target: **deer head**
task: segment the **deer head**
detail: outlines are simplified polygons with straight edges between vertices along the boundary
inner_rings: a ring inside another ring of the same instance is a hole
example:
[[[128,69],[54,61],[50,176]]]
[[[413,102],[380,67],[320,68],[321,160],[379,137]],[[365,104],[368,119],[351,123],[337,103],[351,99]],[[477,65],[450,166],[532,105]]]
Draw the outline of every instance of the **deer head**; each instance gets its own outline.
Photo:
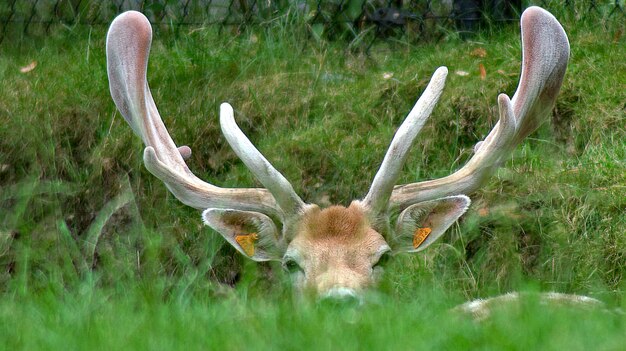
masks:
[[[146,168],[164,183],[171,193],[184,204],[201,210],[204,222],[218,232],[243,255],[255,261],[279,260],[289,270],[297,287],[313,290],[322,296],[340,297],[353,296],[374,283],[380,270],[376,265],[383,255],[422,251],[436,241],[468,208],[470,200],[466,195],[478,189],[506,159],[513,149],[548,117],[553,107],[564,76],[569,55],[569,44],[563,28],[551,14],[539,7],[529,7],[521,17],[522,45],[522,65],[519,85],[512,99],[503,93],[498,97],[499,121],[484,140],[476,144],[473,157],[458,171],[443,178],[403,185],[395,185],[412,143],[429,116],[442,92],[447,72],[445,67],[438,68],[424,92],[396,133],[368,192],[363,199],[353,201],[349,207],[335,206],[323,209],[316,205],[303,202],[283,175],[274,168],[254,146],[235,123],[233,108],[225,102],[220,108],[220,125],[226,141],[265,188],[220,188],[201,180],[192,173],[184,161],[192,152],[188,146],[177,147],[165,128],[149,90],[146,74],[152,33],[150,23],[141,13],[132,11],[121,14],[112,23],[107,36],[107,64],[111,95],[118,109],[146,146],[143,157]],[[390,218],[397,213],[397,222],[392,224]]]

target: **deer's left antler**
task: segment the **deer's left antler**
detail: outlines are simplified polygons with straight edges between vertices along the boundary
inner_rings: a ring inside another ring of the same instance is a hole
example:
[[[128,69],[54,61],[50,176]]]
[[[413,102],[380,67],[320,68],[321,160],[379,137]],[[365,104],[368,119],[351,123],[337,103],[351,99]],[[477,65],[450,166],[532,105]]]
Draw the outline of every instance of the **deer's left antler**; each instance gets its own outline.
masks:
[[[522,66],[519,84],[512,100],[505,94],[498,95],[499,121],[483,142],[476,143],[475,153],[466,165],[451,175],[438,179],[403,185],[394,186],[414,139],[430,114],[443,89],[447,71],[444,66],[437,70],[425,92],[397,132],[367,195],[362,202],[375,217],[390,210],[403,209],[413,204],[452,195],[467,194],[474,192],[493,174],[503,161],[524,138],[534,131],[547,119],[554,105],[563,80],[569,57],[569,43],[565,32],[557,20],[548,12],[538,7],[530,7],[523,14],[521,19],[522,45]]]

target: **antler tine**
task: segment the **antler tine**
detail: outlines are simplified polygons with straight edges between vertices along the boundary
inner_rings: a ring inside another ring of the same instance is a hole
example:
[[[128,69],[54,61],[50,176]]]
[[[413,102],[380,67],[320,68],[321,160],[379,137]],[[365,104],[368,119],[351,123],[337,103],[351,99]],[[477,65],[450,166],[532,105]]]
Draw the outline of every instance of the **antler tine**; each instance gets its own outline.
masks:
[[[466,165],[452,175],[443,178],[399,186],[393,190],[389,204],[390,208],[405,208],[415,203],[458,194],[468,194],[478,189],[487,178],[495,171],[516,145],[536,129],[550,114],[561,86],[569,57],[569,44],[565,32],[557,20],[548,12],[538,7],[530,7],[523,14],[521,20],[522,44],[522,66],[519,84],[512,100],[502,93],[498,98],[500,113],[500,120],[484,141],[477,144],[475,148],[475,154]]]
[[[240,129],[235,121],[233,109],[231,105],[227,103],[223,103],[220,108],[220,121],[222,132],[234,151],[247,167],[256,177],[274,196],[279,206],[286,215],[295,215],[303,208],[304,203],[301,199],[295,192],[292,186],[284,176],[274,168],[250,141]]]
[[[146,147],[144,154],[144,162],[147,169],[158,178],[163,181],[176,198],[187,205],[198,209],[215,208],[228,208],[257,211],[277,217],[281,214],[273,197],[266,189],[227,189],[216,187],[197,178],[189,169],[182,158],[191,154],[191,150],[185,146],[177,148],[164,125],[159,114],[148,86],[146,75],[152,32],[150,24],[146,17],[135,11],[128,11],[118,16],[112,23],[107,35],[106,49],[108,74],[111,94],[117,107],[135,133],[141,137]]]
[[[523,57],[520,81],[517,89],[512,99],[517,123],[516,134],[513,144],[517,144],[534,131],[546,120],[553,108],[565,75],[570,49],[566,33],[554,16],[547,11],[539,7],[530,7],[523,14],[521,20],[522,51]]]
[[[384,158],[379,170],[375,176],[369,191],[362,203],[373,213],[379,213],[385,210],[386,208],[394,186],[399,176],[413,142],[432,112],[442,93],[447,75],[448,71],[446,67],[440,67],[434,73],[427,87],[397,131]]]

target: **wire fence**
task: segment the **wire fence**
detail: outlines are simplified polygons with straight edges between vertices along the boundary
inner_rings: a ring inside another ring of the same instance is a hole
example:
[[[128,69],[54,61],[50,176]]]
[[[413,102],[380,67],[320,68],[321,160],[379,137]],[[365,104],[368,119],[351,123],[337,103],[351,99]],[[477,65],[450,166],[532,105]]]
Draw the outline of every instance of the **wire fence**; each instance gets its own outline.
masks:
[[[523,8],[532,4],[539,5],[558,12],[566,11],[579,16],[598,16],[603,19],[613,17],[626,20],[624,0],[567,0],[561,1],[483,0],[272,0],[44,0],[0,0],[0,42],[16,35],[22,36],[48,34],[55,25],[73,26],[107,26],[117,14],[129,10],[138,10],[145,14],[153,25],[174,28],[182,26],[256,26],[266,24],[287,15],[298,15],[309,27],[314,36],[332,36],[338,33],[350,33],[356,36],[365,29],[374,29],[377,36],[386,35],[390,32],[397,31],[404,32],[408,27],[421,29],[438,26],[463,33],[470,33],[476,30],[484,23],[493,23],[518,20]]]

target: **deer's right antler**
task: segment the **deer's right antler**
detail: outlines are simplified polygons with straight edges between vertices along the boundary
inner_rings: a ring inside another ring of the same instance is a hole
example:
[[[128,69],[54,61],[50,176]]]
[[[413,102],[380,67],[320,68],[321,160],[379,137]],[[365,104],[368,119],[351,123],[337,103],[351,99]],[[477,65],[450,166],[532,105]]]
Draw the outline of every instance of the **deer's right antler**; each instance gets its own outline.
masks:
[[[106,49],[108,74],[111,94],[117,107],[136,134],[140,136],[146,146],[144,153],[144,162],[147,169],[164,183],[176,198],[187,205],[198,209],[219,208],[249,211],[257,211],[283,220],[298,213],[304,205],[289,183],[263,156],[248,140],[235,123],[231,105],[222,104],[220,122],[224,134],[236,153],[257,178],[267,189],[256,188],[240,189],[221,188],[203,181],[197,177],[190,171],[183,158],[191,155],[191,150],[186,146],[177,148],[164,125],[158,112],[147,83],[146,73],[152,34],[150,23],[142,13],[129,11],[120,15],[112,22],[107,36]]]

